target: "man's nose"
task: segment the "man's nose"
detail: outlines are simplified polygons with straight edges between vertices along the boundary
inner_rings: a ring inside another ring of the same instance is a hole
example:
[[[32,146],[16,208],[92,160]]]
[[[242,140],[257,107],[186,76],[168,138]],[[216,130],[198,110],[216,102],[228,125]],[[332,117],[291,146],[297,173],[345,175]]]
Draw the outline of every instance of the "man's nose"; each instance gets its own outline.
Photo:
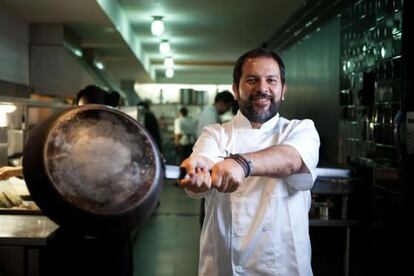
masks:
[[[260,80],[255,84],[257,84],[256,89],[261,92],[269,92],[269,85],[266,80]]]

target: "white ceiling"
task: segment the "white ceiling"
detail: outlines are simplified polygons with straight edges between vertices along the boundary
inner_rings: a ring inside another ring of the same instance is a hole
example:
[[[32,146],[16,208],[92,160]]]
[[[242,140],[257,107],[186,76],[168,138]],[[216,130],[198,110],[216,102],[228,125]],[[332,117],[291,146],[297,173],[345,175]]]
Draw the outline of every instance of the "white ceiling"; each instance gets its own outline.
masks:
[[[232,65],[239,55],[249,49],[260,45],[271,37],[286,21],[291,15],[305,4],[305,0],[211,0],[205,1],[197,0],[32,0],[0,0],[0,7],[26,22],[47,23],[62,23],[74,31],[82,40],[82,47],[93,48],[105,63],[107,71],[117,80],[134,80],[140,82],[224,84],[231,83]],[[162,38],[169,39],[175,64],[175,76],[171,79],[164,78],[163,58],[157,49],[161,38],[153,37],[150,32],[151,16],[163,16],[166,29]]]

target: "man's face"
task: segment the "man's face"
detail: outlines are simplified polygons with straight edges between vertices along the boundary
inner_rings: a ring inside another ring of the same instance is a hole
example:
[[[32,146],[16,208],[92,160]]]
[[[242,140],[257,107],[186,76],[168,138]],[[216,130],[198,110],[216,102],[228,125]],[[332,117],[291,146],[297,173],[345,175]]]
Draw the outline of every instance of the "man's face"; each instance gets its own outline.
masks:
[[[78,105],[83,105],[88,104],[87,98],[86,100],[84,97],[81,97],[78,102]]]
[[[218,114],[221,115],[228,111],[230,108],[230,104],[226,103],[222,101],[220,101],[216,103],[215,106]]]
[[[282,85],[282,82],[280,74],[280,69],[276,61],[271,58],[265,57],[259,57],[247,59],[243,65],[241,78],[239,84],[233,84],[233,89],[241,111],[251,122],[261,124],[267,121],[277,114],[280,101],[284,100],[284,95],[286,91],[286,85]]]

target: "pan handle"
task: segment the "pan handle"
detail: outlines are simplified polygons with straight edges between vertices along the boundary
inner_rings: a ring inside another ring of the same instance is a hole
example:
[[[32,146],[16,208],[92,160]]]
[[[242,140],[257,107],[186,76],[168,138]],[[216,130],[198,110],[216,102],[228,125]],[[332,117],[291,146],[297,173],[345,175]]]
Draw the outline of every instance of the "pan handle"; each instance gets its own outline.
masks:
[[[165,165],[165,178],[168,179],[182,179],[188,177],[187,174],[186,169],[183,167],[176,166],[172,165]]]

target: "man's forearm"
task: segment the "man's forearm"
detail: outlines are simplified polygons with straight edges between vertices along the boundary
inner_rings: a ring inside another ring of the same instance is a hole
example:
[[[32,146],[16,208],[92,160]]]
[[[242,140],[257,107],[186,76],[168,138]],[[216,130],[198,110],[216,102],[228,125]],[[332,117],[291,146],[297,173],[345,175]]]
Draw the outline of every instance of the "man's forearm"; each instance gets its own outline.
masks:
[[[252,171],[251,175],[256,176],[281,177],[286,177],[292,174],[302,172],[308,172],[308,171],[302,160],[300,155],[296,149],[291,146],[285,145],[276,145],[257,152],[243,154],[244,157],[252,162]]]

